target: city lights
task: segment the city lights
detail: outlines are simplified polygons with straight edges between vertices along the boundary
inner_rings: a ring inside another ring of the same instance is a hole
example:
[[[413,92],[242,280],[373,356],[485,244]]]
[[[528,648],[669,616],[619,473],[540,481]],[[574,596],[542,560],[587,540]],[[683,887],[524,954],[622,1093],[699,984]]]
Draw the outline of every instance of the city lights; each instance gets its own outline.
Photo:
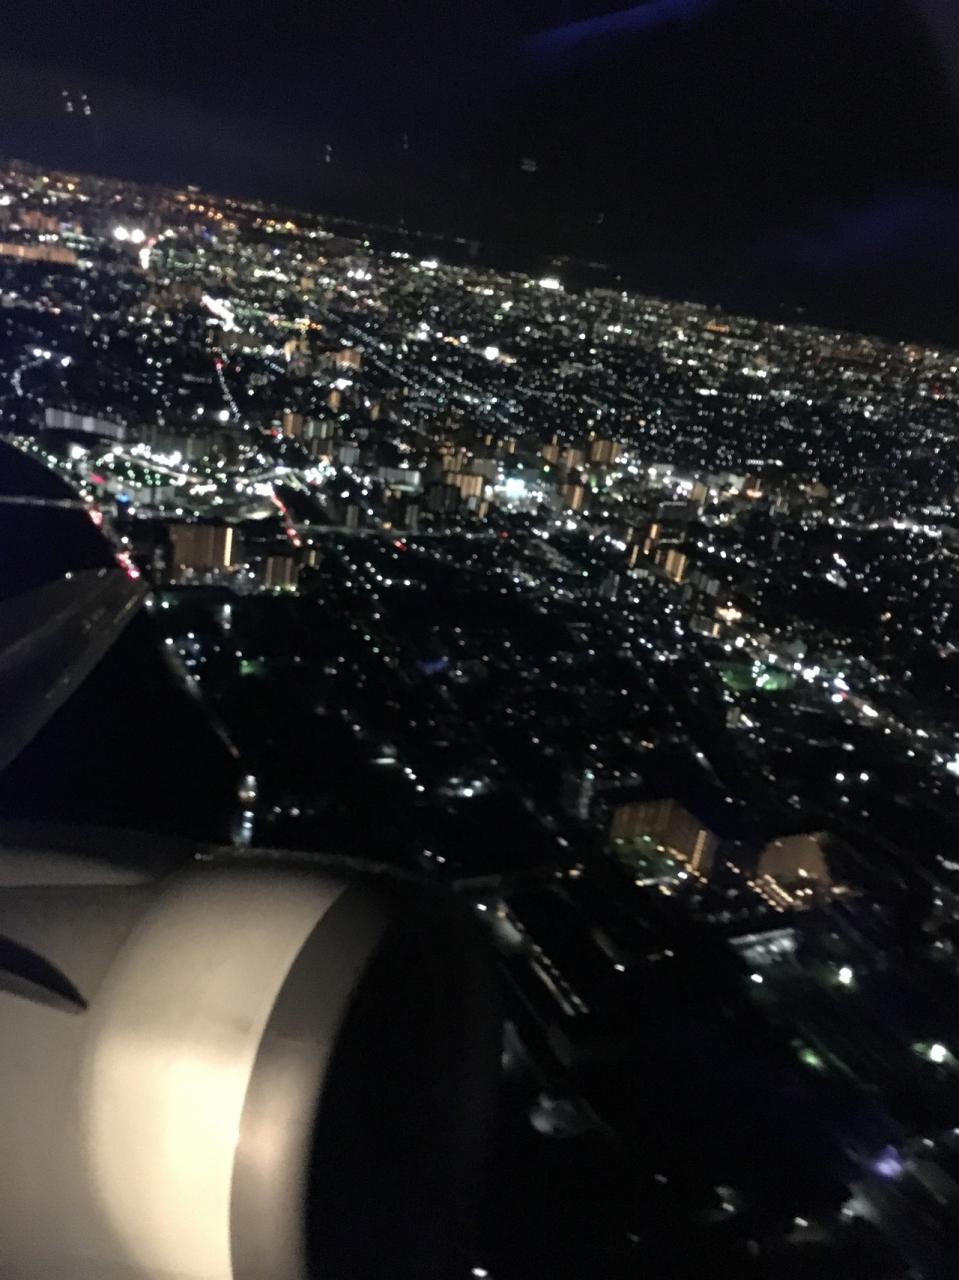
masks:
[[[383,220],[371,224],[183,187],[155,187],[0,164],[0,360],[6,451],[27,475],[0,495],[8,536],[12,638],[35,601],[50,612],[22,689],[89,659],[84,598],[126,601],[163,683],[97,668],[91,695],[55,711],[86,716],[72,768],[88,763],[92,692],[113,689],[106,722],[132,698],[151,741],[121,740],[145,782],[106,795],[115,808],[153,796],[143,830],[186,808],[199,829],[200,871],[270,849],[276,867],[337,861],[421,904],[459,902],[501,1000],[503,1141],[550,1189],[606,1151],[624,1193],[601,1207],[617,1227],[595,1256],[655,1268],[681,1244],[703,1275],[719,1233],[732,1271],[762,1266],[845,1265],[858,1218],[891,1253],[959,1206],[939,1174],[956,1160],[952,998],[959,976],[957,519],[959,354],[946,345],[860,335],[777,310],[774,320],[633,289],[600,263],[542,252],[521,273],[486,264],[484,245]],[[184,693],[197,742],[208,728],[226,764],[202,771],[153,729],[151,698],[170,710]],[[577,1240],[602,1235],[578,1205]],[[478,1280],[491,1274],[465,1254],[456,1265]],[[160,766],[186,770],[183,800]],[[668,1226],[678,1238],[660,1253],[649,1240]],[[78,968],[93,1017],[101,996]],[[219,817],[198,813],[207,789]]]

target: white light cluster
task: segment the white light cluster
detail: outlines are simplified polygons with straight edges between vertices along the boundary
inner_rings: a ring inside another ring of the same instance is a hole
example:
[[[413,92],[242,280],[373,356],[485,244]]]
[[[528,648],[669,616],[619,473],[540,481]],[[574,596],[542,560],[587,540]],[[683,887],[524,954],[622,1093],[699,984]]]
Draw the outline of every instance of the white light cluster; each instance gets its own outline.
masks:
[[[201,299],[202,303],[223,325],[225,331],[235,331],[238,327],[235,320],[233,309],[226,301],[204,293]]]

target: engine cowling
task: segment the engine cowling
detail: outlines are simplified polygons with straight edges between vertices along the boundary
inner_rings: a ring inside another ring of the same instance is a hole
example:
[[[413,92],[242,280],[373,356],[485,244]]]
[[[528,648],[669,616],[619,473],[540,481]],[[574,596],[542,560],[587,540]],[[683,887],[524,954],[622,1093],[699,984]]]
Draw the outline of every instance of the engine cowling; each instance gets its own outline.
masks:
[[[160,876],[64,855],[0,852],[0,1273],[8,1280],[322,1280],[467,1275],[472,1254],[471,1224],[498,1051],[498,1022],[488,961],[466,918],[409,887],[265,855],[211,855]]]

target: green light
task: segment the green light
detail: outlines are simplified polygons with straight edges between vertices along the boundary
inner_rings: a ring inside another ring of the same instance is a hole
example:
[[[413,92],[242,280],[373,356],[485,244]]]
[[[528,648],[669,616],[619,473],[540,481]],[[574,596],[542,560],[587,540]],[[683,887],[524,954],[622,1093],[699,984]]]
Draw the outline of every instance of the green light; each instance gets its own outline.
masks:
[[[826,1070],[825,1065],[821,1057],[811,1047],[805,1046],[799,1051],[800,1061],[805,1065],[821,1072]]]

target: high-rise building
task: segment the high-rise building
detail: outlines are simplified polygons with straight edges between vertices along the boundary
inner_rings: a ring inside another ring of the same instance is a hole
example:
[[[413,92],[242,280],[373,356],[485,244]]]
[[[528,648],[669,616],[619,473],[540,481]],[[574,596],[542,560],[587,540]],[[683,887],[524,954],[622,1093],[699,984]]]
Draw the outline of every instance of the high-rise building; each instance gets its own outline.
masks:
[[[68,410],[47,406],[44,411],[44,428],[49,431],[61,430],[73,433],[79,433],[110,437],[112,439],[122,441],[126,435],[126,429],[123,424],[100,417],[75,413]]]
[[[654,522],[649,527],[643,546],[643,554],[647,556],[651,556],[655,553],[659,540],[662,531],[662,527],[659,522]]]
[[[298,567],[292,555],[279,554],[267,556],[263,564],[262,577],[263,584],[268,590],[285,589],[295,589],[298,578]]]
[[[444,472],[457,473],[461,471],[468,461],[468,452],[463,446],[457,447],[446,443],[438,450],[441,469]]]
[[[55,263],[61,265],[76,265],[77,260],[76,253],[60,244],[43,243],[39,244],[28,244],[5,242],[0,242],[0,257],[10,257],[28,261]]]
[[[598,439],[591,442],[589,456],[590,462],[603,465],[610,465],[619,459],[622,451],[622,445],[617,441],[606,439]]]
[[[304,418],[303,414],[289,409],[283,411],[282,420],[282,434],[286,437],[293,437],[298,438],[303,435],[304,427]]]
[[[634,802],[619,805],[613,812],[610,833],[613,839],[627,843],[648,837],[673,856],[689,865],[690,869],[703,875],[708,874],[713,864],[718,838],[698,819],[673,798]]]
[[[331,418],[325,417],[305,419],[303,431],[304,437],[308,440],[326,441],[332,438],[335,431],[335,425]]]
[[[595,772],[588,767],[576,770],[567,770],[563,777],[563,806],[566,812],[585,822],[589,819],[591,805],[595,790]]]
[[[464,500],[471,497],[481,498],[484,490],[484,476],[476,474],[463,473],[456,476],[456,484]]]
[[[576,512],[582,509],[585,495],[585,487],[581,481],[577,480],[563,485],[560,489],[560,495],[565,507]]]
[[[231,569],[238,563],[240,556],[239,539],[233,526],[182,522],[169,525],[171,544],[170,570],[173,577],[178,579],[195,574],[225,571]]]
[[[291,338],[284,343],[284,353],[288,361],[293,362],[294,360],[307,358],[310,354],[310,347],[309,342],[305,335],[300,334]]]
[[[421,488],[421,477],[419,469],[387,466],[380,466],[374,474],[377,480],[391,492],[397,494],[415,492]]]
[[[25,209],[19,213],[18,220],[22,228],[38,232],[51,233],[55,234],[58,229],[57,219],[53,216],[34,209]]]
[[[435,513],[456,511],[460,503],[460,490],[454,485],[435,482],[427,486],[425,494],[425,504],[428,510]]]
[[[347,369],[360,370],[362,359],[360,350],[355,348],[345,348],[334,353],[332,358],[332,362],[335,367],[341,369]]]
[[[677,584],[681,584],[685,577],[688,560],[686,554],[673,547],[662,549],[660,553],[662,567],[667,575]]]
[[[811,896],[815,888],[828,889],[832,882],[824,850],[824,832],[789,836],[773,840],[764,847],[759,857],[757,867],[757,879],[761,880],[767,877],[783,888]]]
[[[605,574],[599,588],[599,594],[602,598],[613,601],[617,598],[620,582],[620,575],[615,570],[611,570]]]
[[[667,528],[683,529],[696,518],[697,512],[695,504],[689,501],[668,501],[660,504],[657,514],[657,519]]]
[[[688,573],[688,580],[695,589],[703,595],[714,598],[719,594],[721,583],[719,578],[711,576],[709,572],[695,565]]]

